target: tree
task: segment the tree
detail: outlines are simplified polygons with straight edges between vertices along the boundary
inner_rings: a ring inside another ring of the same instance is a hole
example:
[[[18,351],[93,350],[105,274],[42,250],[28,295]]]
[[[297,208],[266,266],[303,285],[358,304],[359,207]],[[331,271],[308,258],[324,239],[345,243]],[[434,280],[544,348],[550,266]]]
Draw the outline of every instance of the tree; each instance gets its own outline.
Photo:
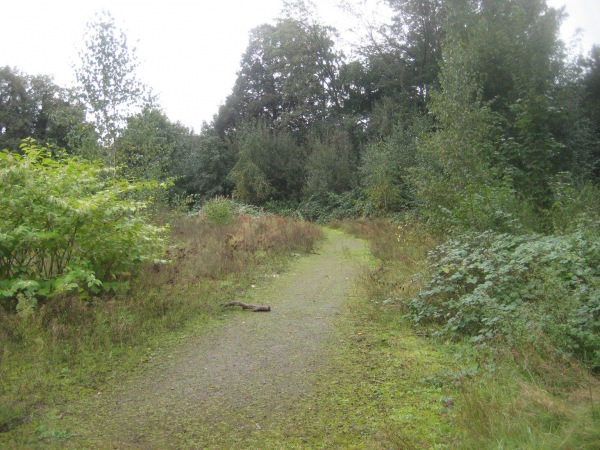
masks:
[[[395,13],[392,19],[392,24],[388,27],[389,34],[386,39],[390,47],[398,52],[401,58],[406,64],[406,70],[409,75],[409,83],[415,97],[423,103],[427,100],[431,87],[435,85],[439,71],[439,63],[442,57],[442,42],[445,36],[444,23],[446,12],[446,2],[442,0],[386,0],[389,5]]]
[[[488,1],[472,1],[464,16],[452,16],[456,23],[450,25],[440,76],[440,89],[432,95],[429,109],[435,119],[435,130],[419,146],[419,168],[413,172],[412,180],[417,199],[427,212],[442,221],[469,228],[497,228],[514,226],[520,213],[532,206],[541,217],[552,202],[551,181],[553,176],[570,166],[565,163],[565,147],[560,124],[563,113],[555,97],[561,85],[562,64],[558,36],[560,12],[547,7],[544,0]]]
[[[264,24],[252,30],[248,47],[242,58],[241,67],[232,93],[221,108],[214,125],[221,136],[231,133],[244,122],[258,120],[264,123],[271,129],[287,129],[293,132],[305,132],[311,125],[328,116],[332,108],[340,105],[339,90],[337,82],[338,70],[341,56],[333,50],[333,42],[330,36],[333,30],[315,23],[310,24],[299,20],[287,18],[279,21],[276,25]]]
[[[228,175],[235,163],[235,156],[229,148],[216,134],[214,128],[205,126],[200,135],[188,134],[183,140],[178,143],[173,156],[172,173],[175,179],[175,194],[181,197],[188,197],[192,196],[197,200],[207,200],[219,196],[231,194],[233,187]]]
[[[126,119],[127,127],[123,129],[115,142],[115,148],[116,160],[123,168],[125,175],[139,179],[163,181],[171,177],[171,168],[174,153],[180,142],[189,132],[186,128],[180,125],[171,123],[163,112],[154,108],[144,108],[141,112]]]
[[[305,194],[309,196],[319,196],[331,193],[340,194],[349,190],[355,185],[357,159],[348,135],[345,130],[334,127],[327,127],[318,135],[313,135],[309,141],[310,149],[310,155],[307,162],[307,178],[305,190]]]
[[[414,200],[410,191],[407,181],[408,173],[417,165],[417,144],[421,135],[425,133],[430,124],[427,120],[414,113],[407,112],[386,139],[371,142],[366,148],[362,156],[360,168],[361,184],[368,200],[372,203],[374,207],[384,212],[397,211],[412,204]]]
[[[523,198],[530,202],[540,211],[549,207],[553,201],[550,185],[553,174],[573,168],[566,153],[572,153],[573,149],[565,147],[565,132],[561,128],[564,113],[557,101],[564,84],[563,76],[565,69],[559,33],[563,12],[548,7],[545,0],[490,1],[482,0],[479,4],[478,20],[474,25],[468,42],[474,54],[474,70],[478,73],[483,101],[490,101],[491,110],[500,113],[503,121],[503,139],[498,148],[498,158],[493,164],[512,178],[515,187]]]
[[[366,75],[361,78],[368,83],[365,87],[369,92],[376,93],[377,101],[387,97],[399,102],[422,106],[428,101],[431,90],[437,83],[437,77],[442,56],[442,44],[445,36],[446,0],[385,0],[391,12],[390,22],[386,24],[366,24],[366,32],[367,40],[360,50]],[[350,5],[345,6],[356,15],[361,16]]]
[[[56,85],[51,77],[42,75],[31,76],[9,67],[2,67],[0,71],[0,148],[7,148],[15,151],[19,150],[21,140],[30,137],[42,142],[64,148],[73,153],[75,149],[71,144],[73,133],[85,125],[85,117],[83,107],[71,98],[69,91]]]
[[[146,86],[139,81],[135,73],[138,66],[135,48],[129,48],[126,33],[116,27],[113,17],[107,11],[97,14],[94,22],[88,23],[85,38],[85,47],[80,53],[80,66],[76,68],[76,76],[81,88],[82,98],[94,120],[97,131],[107,154],[106,159],[109,164],[114,166],[116,162],[116,152],[112,147],[125,123],[125,117],[129,115],[136,109],[145,105],[150,106],[153,102]]]
[[[30,104],[26,85],[27,81],[17,72],[8,67],[4,67],[0,71],[0,147],[15,150],[18,148],[20,140],[29,136],[33,130],[33,121],[31,104]]]
[[[416,201],[424,216],[437,226],[454,226],[477,229],[486,227],[491,223],[481,218],[479,204],[486,201],[484,185],[496,186],[498,179],[491,166],[491,158],[494,154],[494,143],[498,140],[497,115],[491,109],[489,103],[481,100],[480,87],[476,73],[473,69],[475,55],[459,43],[446,47],[440,79],[440,90],[433,93],[429,108],[435,119],[435,131],[431,132],[417,146],[418,165],[412,172],[409,178]]]
[[[276,131],[270,130],[266,125],[259,123],[251,124],[247,123],[237,135],[234,144],[237,148],[237,161],[231,172],[230,176],[235,185],[233,195],[249,203],[259,204],[269,200],[293,199],[298,198],[304,183],[306,155],[304,147],[298,145],[289,131],[284,129]]]
[[[591,160],[590,164],[593,170],[594,175],[598,178],[600,177],[600,46],[594,46],[590,52],[589,57],[583,62],[586,70],[583,80],[583,87],[584,91],[583,96],[584,114],[591,123],[592,135],[588,142],[589,148],[588,153]]]

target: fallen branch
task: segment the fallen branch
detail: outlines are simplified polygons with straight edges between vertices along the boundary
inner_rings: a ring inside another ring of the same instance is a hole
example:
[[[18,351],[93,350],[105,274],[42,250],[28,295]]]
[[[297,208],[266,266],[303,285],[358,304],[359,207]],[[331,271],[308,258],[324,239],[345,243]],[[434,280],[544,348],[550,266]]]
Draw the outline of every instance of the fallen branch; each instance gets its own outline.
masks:
[[[270,306],[258,305],[254,305],[241,302],[237,301],[233,301],[223,305],[227,307],[232,306],[240,306],[244,309],[246,309],[250,310],[254,312],[267,312],[271,311],[271,310]]]

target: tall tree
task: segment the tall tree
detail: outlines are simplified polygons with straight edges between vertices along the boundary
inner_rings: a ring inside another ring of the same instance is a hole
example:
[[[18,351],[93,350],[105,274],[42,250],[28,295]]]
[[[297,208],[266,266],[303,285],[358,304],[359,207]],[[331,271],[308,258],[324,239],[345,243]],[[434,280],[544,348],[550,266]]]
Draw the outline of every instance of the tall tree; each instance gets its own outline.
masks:
[[[310,141],[310,155],[307,161],[307,178],[304,193],[309,196],[320,196],[330,193],[340,194],[350,190],[355,183],[357,160],[352,144],[347,132],[339,127],[326,127],[321,133],[312,135]]]
[[[173,156],[183,137],[190,133],[186,128],[178,124],[171,123],[163,112],[154,108],[144,108],[141,112],[126,119],[127,126],[120,134],[115,142],[115,150],[116,160],[122,167],[127,175],[140,179],[164,181],[171,177]]]
[[[85,119],[84,108],[72,98],[69,91],[56,85],[51,77],[42,75],[31,76],[9,67],[2,67],[0,71],[0,148],[7,148],[18,151],[21,140],[30,137],[45,143],[65,148],[71,152],[75,151],[73,139],[74,135],[85,127]]]
[[[93,116],[95,125],[107,154],[106,158],[108,163],[114,166],[116,162],[116,153],[112,147],[119,133],[124,126],[126,117],[143,106],[152,104],[152,100],[147,88],[137,77],[136,72],[138,65],[135,47],[130,48],[125,32],[116,26],[114,18],[108,12],[104,11],[96,15],[94,22],[88,23],[84,42],[85,47],[80,53],[80,64],[76,69],[76,76],[81,88],[81,94],[90,114]]]
[[[220,110],[214,125],[221,135],[229,133],[245,121],[259,120],[266,124],[270,129],[285,128],[293,132],[305,131],[314,123],[326,117],[332,108],[340,105],[339,90],[337,79],[341,56],[333,50],[332,29],[315,23],[310,23],[288,18],[279,21],[276,25],[264,24],[252,30],[248,47],[242,58],[241,67],[232,93]]]
[[[547,7],[545,0],[473,0],[458,14],[453,14],[449,25],[440,77],[440,88],[432,97],[429,108],[435,120],[435,131],[418,146],[420,164],[412,179],[417,198],[426,210],[453,223],[476,228],[507,226],[512,221],[509,211],[515,212],[517,198],[541,214],[552,204],[551,180],[553,176],[571,166],[564,161],[569,159],[560,122],[563,114],[555,96],[561,84],[562,58],[558,34],[561,12]]]
[[[234,144],[237,148],[238,159],[231,171],[230,177],[235,184],[234,195],[244,201],[255,204],[264,202],[269,200],[294,199],[298,198],[304,183],[306,155],[304,147],[297,144],[290,131],[284,129],[275,131],[271,130],[264,124],[257,122],[253,124],[247,122],[237,135]]]
[[[0,71],[0,147],[16,150],[20,140],[30,136],[32,132],[33,118],[26,85],[26,80],[17,72],[9,67],[4,67]]]
[[[442,0],[386,0],[389,5],[395,13],[392,20],[386,40],[392,49],[398,52],[402,60],[406,62],[406,71],[408,71],[410,86],[415,96],[422,102],[426,101],[431,88],[436,82],[439,71],[439,63],[442,57],[442,42],[445,35],[444,25],[446,1]]]
[[[232,184],[228,176],[235,163],[235,156],[228,146],[218,137],[214,128],[205,125],[200,135],[190,133],[183,141],[178,143],[173,156],[172,174],[175,178],[175,186],[176,196],[192,198],[198,200],[206,200],[219,195],[230,195],[233,188]]]
[[[584,96],[583,95],[584,112],[591,124],[592,136],[589,140],[589,149],[588,153],[591,159],[590,164],[594,174],[598,178],[600,178],[600,46],[594,46],[590,52],[589,57],[585,59],[584,63],[586,70],[583,80]]]

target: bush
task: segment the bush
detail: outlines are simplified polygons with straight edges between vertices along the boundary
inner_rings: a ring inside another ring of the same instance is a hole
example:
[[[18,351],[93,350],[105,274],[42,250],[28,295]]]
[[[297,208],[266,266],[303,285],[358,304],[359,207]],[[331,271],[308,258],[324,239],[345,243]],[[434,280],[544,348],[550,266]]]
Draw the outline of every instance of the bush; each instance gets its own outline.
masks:
[[[200,217],[211,223],[219,225],[228,225],[233,221],[235,210],[235,206],[232,201],[229,200],[222,197],[217,197],[206,202],[200,211]]]
[[[566,236],[516,235],[487,232],[464,235],[449,241],[431,253],[431,263],[437,268],[425,290],[408,302],[414,322],[434,321],[443,325],[441,334],[447,336],[468,335],[476,344],[499,338],[517,345],[520,340],[531,340],[541,336],[547,337],[553,347],[581,359],[594,369],[600,369],[600,242],[595,233],[581,227],[575,232]]]
[[[47,298],[59,292],[79,291],[83,296],[98,293],[102,289],[110,290],[127,281],[142,262],[161,257],[163,250],[163,229],[148,224],[142,216],[146,203],[131,200],[128,196],[133,192],[154,187],[150,184],[133,183],[114,177],[99,165],[70,157],[53,157],[47,148],[41,147],[31,140],[21,145],[22,155],[6,151],[0,153],[0,208],[3,212],[0,221],[0,304],[11,309],[25,311],[35,307],[39,298]]]
[[[201,220],[216,225],[228,225],[234,222],[235,218],[242,216],[250,216],[256,218],[264,215],[263,209],[255,206],[243,204],[224,197],[217,196],[213,199],[206,201],[198,213]]]

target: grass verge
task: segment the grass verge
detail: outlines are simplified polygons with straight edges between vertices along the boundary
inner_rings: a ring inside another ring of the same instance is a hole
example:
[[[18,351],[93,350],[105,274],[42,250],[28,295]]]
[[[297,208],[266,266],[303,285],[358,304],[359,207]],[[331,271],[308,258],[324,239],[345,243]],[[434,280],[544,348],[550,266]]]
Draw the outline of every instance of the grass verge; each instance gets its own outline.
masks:
[[[531,341],[501,339],[476,345],[465,341],[451,342],[437,333],[439,325],[429,324],[413,328],[412,334],[427,336],[426,344],[434,352],[446,352],[449,345],[453,345],[458,368],[449,372],[445,370],[430,380],[435,383],[451,382],[458,391],[452,394],[454,437],[452,448],[481,449],[493,448],[572,449],[596,449],[600,440],[600,381],[581,363],[544,347],[544,339],[538,339],[535,347],[526,343]],[[409,224],[395,224],[385,221],[352,221],[335,224],[349,232],[369,239],[373,252],[381,261],[380,266],[371,272],[363,284],[369,298],[381,302],[382,311],[386,304],[395,308],[396,312],[382,312],[399,332],[410,327],[404,319],[408,311],[406,301],[415,297],[434,268],[427,267],[426,252],[440,243],[422,228]],[[411,448],[411,441],[399,444],[398,448]]]

